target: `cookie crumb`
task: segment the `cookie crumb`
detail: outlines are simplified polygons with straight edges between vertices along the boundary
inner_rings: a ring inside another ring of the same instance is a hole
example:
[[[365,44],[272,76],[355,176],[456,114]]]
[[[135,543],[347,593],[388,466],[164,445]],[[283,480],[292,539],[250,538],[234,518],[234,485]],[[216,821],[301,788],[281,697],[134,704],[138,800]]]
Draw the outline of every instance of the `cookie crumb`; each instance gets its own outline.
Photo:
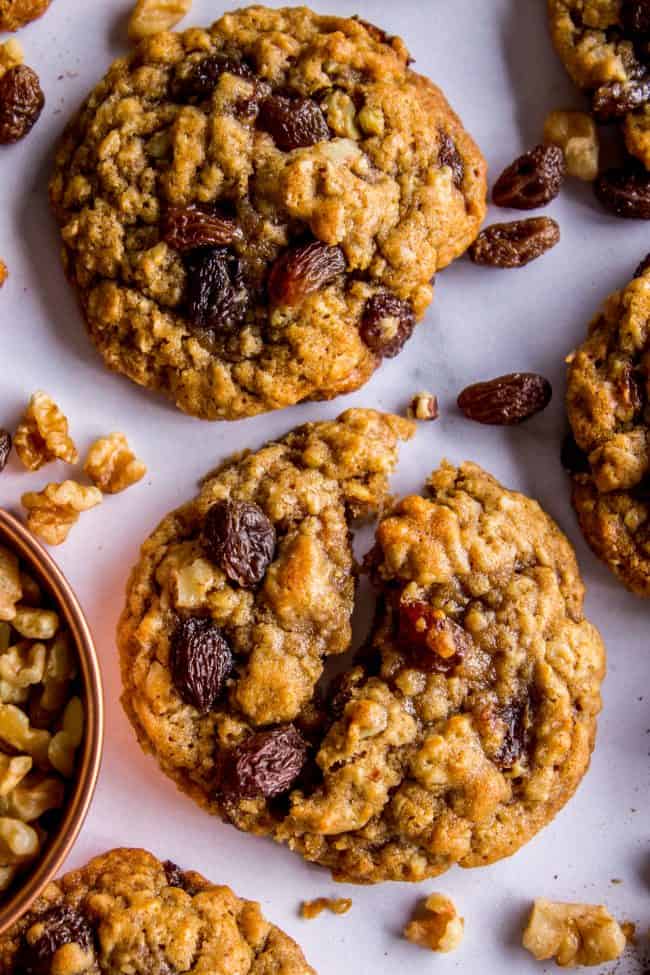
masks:
[[[637,945],[636,932],[636,923],[629,921],[623,921],[620,926],[627,942],[633,945]]]
[[[24,415],[17,428],[14,438],[15,450],[24,467],[31,471],[35,471],[50,461],[61,460],[69,464],[77,463],[78,455],[75,445],[68,433],[68,419],[49,395],[41,390],[32,395]]]
[[[320,897],[310,901],[303,901],[300,908],[300,916],[305,919],[313,919],[319,916],[324,910],[328,910],[333,913],[339,915],[345,914],[352,908],[352,900],[349,898],[336,898]]]
[[[413,943],[434,951],[447,953],[456,949],[461,943],[464,932],[464,918],[459,916],[452,900],[444,895],[437,893],[432,893],[416,911],[415,917],[404,928],[404,936]]]
[[[558,965],[568,967],[597,965],[614,960],[621,955],[626,945],[626,935],[624,930],[603,905],[554,902],[540,897],[535,902],[522,938],[522,944],[538,961],[554,958]]]
[[[40,492],[28,492],[22,496],[21,503],[27,511],[27,527],[38,537],[50,545],[59,545],[65,541],[71,528],[77,521],[81,512],[86,511],[101,503],[102,495],[98,488],[85,486],[71,480],[67,480],[61,483],[50,483]]]
[[[135,42],[159,32],[171,30],[190,11],[192,0],[137,0],[128,25],[128,37]]]
[[[407,418],[422,421],[431,421],[437,419],[439,415],[439,410],[437,397],[433,394],[425,391],[421,391],[413,395],[407,410]]]
[[[555,145],[561,148],[564,154],[568,174],[585,181],[592,182],[596,179],[599,169],[599,141],[597,129],[593,118],[585,112],[569,110],[556,110],[549,113],[545,121],[543,138],[545,143]]]
[[[0,259],[0,288],[4,284],[8,276],[8,270],[5,263]]]
[[[126,436],[119,432],[115,432],[106,437],[98,439],[91,447],[84,465],[84,471],[103,493],[114,494],[124,490],[141,480],[147,472],[146,466],[138,459],[130,448]]]

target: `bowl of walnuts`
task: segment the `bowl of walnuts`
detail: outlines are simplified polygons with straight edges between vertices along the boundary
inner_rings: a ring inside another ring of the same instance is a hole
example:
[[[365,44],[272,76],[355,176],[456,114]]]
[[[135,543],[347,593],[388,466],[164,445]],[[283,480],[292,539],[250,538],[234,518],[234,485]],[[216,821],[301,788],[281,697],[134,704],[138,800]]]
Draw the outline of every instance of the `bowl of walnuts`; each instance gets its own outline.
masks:
[[[92,800],[100,767],[103,738],[103,703],[101,679],[93,638],[79,603],[60,569],[24,526],[0,507],[0,932],[4,932],[26,911],[59,870],[80,831]]]

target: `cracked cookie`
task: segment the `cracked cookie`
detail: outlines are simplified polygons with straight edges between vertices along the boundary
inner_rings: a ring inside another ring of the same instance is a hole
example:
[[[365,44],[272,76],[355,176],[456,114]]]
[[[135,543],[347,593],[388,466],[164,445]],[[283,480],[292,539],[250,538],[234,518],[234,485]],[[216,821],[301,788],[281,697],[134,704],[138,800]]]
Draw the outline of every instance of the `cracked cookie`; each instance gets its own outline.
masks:
[[[572,469],[572,499],[584,536],[595,553],[630,590],[642,596],[650,596],[650,444],[648,399],[650,360],[650,269],[641,267],[630,284],[608,298],[602,311],[590,324],[587,338],[569,358],[567,398],[567,412],[577,450],[569,465]]]
[[[0,31],[15,31],[43,15],[52,0],[0,0]]]
[[[144,41],[131,56],[117,61],[68,127],[58,154],[49,192],[62,234],[65,269],[79,297],[90,335],[108,366],[142,385],[162,391],[183,411],[207,419],[234,419],[284,407],[306,399],[328,399],[362,386],[385,357],[396,356],[432,300],[432,278],[474,241],[485,211],[486,181],[483,157],[438,88],[409,68],[409,56],[403,42],[358,19],[318,15],[303,7],[272,10],[257,6],[226,14],[211,29],[159,34]]]
[[[84,868],[71,872],[49,885],[30,911],[0,937],[0,975],[81,975],[118,975],[125,972],[167,975],[172,972],[226,972],[247,975],[281,972],[285,975],[315,975],[296,943],[282,931],[265,920],[257,903],[239,899],[228,887],[214,885],[194,871],[184,872],[170,861],[162,863],[143,849],[115,849],[91,860]]]
[[[570,76],[580,89],[591,96],[594,115],[599,122],[621,123],[628,150],[650,170],[650,6],[646,0],[548,0],[549,21],[554,45]]]
[[[312,691],[321,668],[320,659],[289,709],[280,710],[282,691],[296,667],[291,649],[261,633],[254,641],[258,675],[271,671],[274,712],[254,704],[267,699],[266,680],[259,680],[259,693],[241,695],[241,680],[254,692],[248,661],[220,703],[203,717],[196,706],[183,707],[172,684],[168,662],[169,621],[163,608],[174,600],[164,559],[175,557],[171,541],[180,535],[187,516],[172,516],[144,547],[144,558],[132,579],[128,606],[120,628],[126,707],[144,744],[153,749],[164,769],[203,806],[245,831],[270,835],[348,882],[415,881],[442,873],[455,863],[468,867],[490,863],[514,852],[549,821],[573,793],[589,764],[606,661],[600,636],[582,615],[583,587],[573,551],[559,529],[534,501],[507,490],[473,463],[457,469],[445,464],[429,478],[428,497],[406,497],[382,521],[367,565],[380,596],[376,624],[368,645],[322,699]],[[339,638],[349,644],[345,613],[339,612]],[[251,629],[231,630],[231,641],[240,633],[251,647]],[[299,611],[286,599],[293,628]]]

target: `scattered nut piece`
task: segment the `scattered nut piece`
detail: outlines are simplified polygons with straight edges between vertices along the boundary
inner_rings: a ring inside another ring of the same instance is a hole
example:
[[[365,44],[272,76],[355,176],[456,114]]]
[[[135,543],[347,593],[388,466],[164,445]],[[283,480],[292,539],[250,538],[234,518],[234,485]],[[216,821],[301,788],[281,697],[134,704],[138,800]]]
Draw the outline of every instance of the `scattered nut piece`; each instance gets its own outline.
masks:
[[[301,905],[300,912],[301,917],[305,919],[313,919],[320,915],[326,909],[337,915],[342,915],[347,913],[350,909],[352,905],[352,900],[348,898],[332,898],[320,897],[310,901],[303,901]]]
[[[190,10],[192,0],[138,0],[129,21],[128,34],[131,40],[138,41],[153,34],[163,31],[171,30]]]
[[[433,420],[438,419],[439,413],[437,397],[433,394],[424,391],[420,391],[414,395],[407,409],[407,418],[424,421]]]
[[[72,480],[67,480],[62,483],[50,483],[40,492],[29,492],[23,495],[22,504],[28,510],[27,521],[28,528],[36,535],[50,545],[57,545],[65,541],[71,528],[79,518],[79,514],[101,503],[103,494],[96,488],[84,486]]]
[[[0,288],[4,284],[8,276],[8,270],[4,262],[0,259]]]
[[[122,491],[141,480],[148,469],[133,453],[124,434],[115,431],[107,437],[97,440],[90,449],[84,467],[84,471],[102,492],[112,494]]]
[[[0,474],[4,469],[8,461],[12,446],[12,439],[10,433],[3,428],[0,428]]]
[[[599,141],[597,129],[593,118],[586,112],[566,110],[554,110],[547,116],[544,126],[544,142],[558,146],[563,150],[569,175],[591,182],[595,180],[598,174],[599,162]]]
[[[5,547],[0,545],[0,621],[12,621],[16,615],[16,604],[22,599],[22,588],[18,560],[14,553]]]
[[[464,918],[460,917],[452,900],[444,895],[437,893],[432,893],[423,903],[412,920],[404,927],[404,936],[413,943],[437,952],[449,952],[455,950],[461,943],[464,931]]]
[[[15,31],[41,16],[49,6],[51,0],[0,0],[0,31]]]
[[[14,443],[17,455],[28,470],[34,471],[51,461],[59,459],[71,464],[76,463],[78,454],[74,443],[68,434],[68,422],[65,416],[47,393],[38,390],[31,398],[24,416],[15,432]]]
[[[0,45],[0,77],[8,70],[24,62],[24,55],[22,47],[16,39],[12,38]]]
[[[626,937],[621,927],[604,906],[599,905],[553,902],[540,897],[535,902],[522,938],[523,946],[538,960],[555,959],[558,965],[568,967],[598,965],[618,958],[626,946]]]

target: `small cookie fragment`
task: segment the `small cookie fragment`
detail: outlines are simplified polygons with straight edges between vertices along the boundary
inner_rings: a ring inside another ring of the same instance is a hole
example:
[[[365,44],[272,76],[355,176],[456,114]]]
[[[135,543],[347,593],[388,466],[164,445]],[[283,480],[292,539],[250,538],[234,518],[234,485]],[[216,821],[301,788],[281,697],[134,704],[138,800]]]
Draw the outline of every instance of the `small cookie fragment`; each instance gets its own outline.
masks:
[[[15,31],[43,15],[52,0],[0,0],[0,31]]]
[[[564,153],[567,174],[591,183],[597,178],[599,167],[599,141],[598,132],[593,118],[588,113],[572,110],[553,110],[547,117],[544,124],[544,142],[560,147]]]
[[[130,448],[126,436],[120,432],[113,432],[107,437],[98,439],[91,447],[84,465],[84,471],[103,493],[114,494],[124,490],[141,480],[147,472],[146,466],[138,459]]]
[[[21,45],[15,38],[11,38],[0,45],[0,78],[8,70],[21,64],[24,62],[24,53]]]
[[[28,470],[35,471],[50,461],[61,460],[69,464],[77,463],[78,455],[74,442],[69,436],[67,418],[48,394],[41,390],[32,395],[24,416],[17,428],[14,439],[14,444],[18,457]]]
[[[544,898],[537,898],[522,937],[522,944],[538,961],[553,958],[561,967],[591,966],[614,960],[621,955],[626,945],[626,937],[621,927],[603,905],[554,902]]]
[[[459,916],[456,907],[451,899],[439,893],[433,893],[426,899],[414,918],[404,928],[404,936],[413,943],[437,952],[450,952],[456,949],[461,943],[464,932],[464,918]]]
[[[414,394],[407,409],[407,418],[422,421],[429,421],[437,419],[439,415],[439,411],[437,397],[433,394],[423,391]]]
[[[352,908],[352,900],[349,898],[336,898],[320,897],[310,901],[303,901],[300,908],[300,916],[305,919],[311,920],[319,916],[325,909],[337,915],[344,915]]]
[[[188,13],[191,7],[192,0],[138,0],[129,21],[128,34],[130,39],[136,41],[157,33],[170,30]]]
[[[27,512],[27,527],[36,535],[48,544],[57,545],[65,541],[71,528],[77,521],[81,512],[86,511],[101,503],[102,499],[101,491],[95,487],[88,487],[71,480],[67,480],[61,483],[50,483],[40,492],[28,492],[23,495],[21,501]]]

